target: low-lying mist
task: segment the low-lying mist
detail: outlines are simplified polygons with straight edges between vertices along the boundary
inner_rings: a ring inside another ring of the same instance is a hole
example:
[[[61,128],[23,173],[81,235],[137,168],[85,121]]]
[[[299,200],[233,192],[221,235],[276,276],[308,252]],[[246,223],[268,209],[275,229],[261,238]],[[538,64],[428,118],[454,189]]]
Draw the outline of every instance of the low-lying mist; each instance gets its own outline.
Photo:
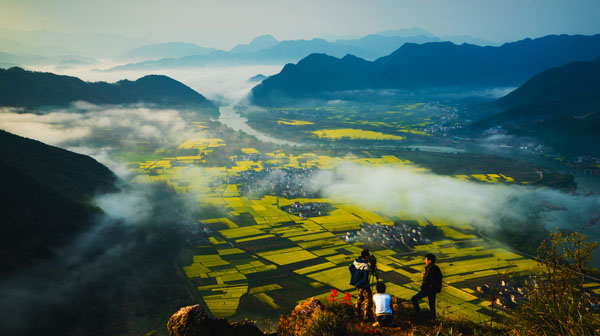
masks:
[[[170,109],[152,108],[141,106],[99,106],[83,102],[77,102],[68,107],[45,110],[43,114],[25,113],[15,108],[0,108],[0,126],[7,131],[36,139],[46,143],[58,145],[63,144],[84,144],[96,141],[102,141],[106,144],[114,144],[114,140],[123,141],[160,141],[165,144],[185,139],[191,129],[183,118],[180,111]],[[103,135],[108,133],[118,138],[103,139]]]
[[[110,72],[97,70],[97,66],[76,67],[59,71],[53,67],[42,67],[32,68],[32,70],[50,72],[77,77],[85,81],[98,81],[115,82],[122,79],[135,80],[146,75],[153,74],[166,75],[185,84],[216,103],[227,104],[236,103],[245,97],[248,93],[257,83],[248,80],[259,73],[268,76],[276,74],[282,69],[283,65],[232,66],[212,67],[196,67],[181,69],[169,69]],[[106,63],[102,68],[107,69],[119,64]]]
[[[189,122],[194,119],[194,112],[160,108],[153,108],[142,106],[99,106],[81,102],[76,102],[69,107],[46,110],[44,114],[24,113],[20,110],[13,108],[0,108],[0,129],[79,153],[91,156],[108,167],[120,176],[126,175],[125,164],[109,154],[127,147],[132,148],[137,143],[149,143],[158,148],[182,143],[190,137],[201,137],[201,133]]]
[[[123,185],[120,193],[104,195],[96,199],[95,203],[103,209],[104,214],[98,217],[89,230],[77,236],[67,245],[55,251],[55,256],[38,264],[34,267],[3,278],[0,282],[0,314],[2,318],[0,333],[7,335],[59,334],[70,335],[144,334],[149,326],[161,326],[179,306],[190,303],[186,292],[176,274],[174,260],[181,247],[186,226],[197,216],[188,200],[174,193],[163,185]],[[141,326],[139,321],[146,321],[147,325]]]
[[[0,129],[91,156],[111,169],[125,181],[120,193],[97,196],[93,203],[105,213],[90,230],[81,234],[67,246],[58,250],[55,257],[34,268],[0,280],[0,334],[42,334],[63,333],[67,329],[72,334],[142,334],[149,330],[131,330],[137,326],[132,320],[142,320],[150,316],[158,318],[155,325],[163,325],[167,318],[182,305],[192,303],[178,276],[174,261],[183,243],[182,235],[192,223],[196,224],[203,206],[201,194],[177,195],[165,185],[131,185],[126,183],[131,177],[126,162],[117,155],[123,147],[142,142],[154,144],[158,147],[179,145],[188,138],[202,136],[201,131],[189,122],[194,119],[193,112],[143,106],[99,106],[76,102],[70,107],[45,110],[43,114],[28,113],[12,108],[0,108]],[[322,171],[310,179],[313,190],[325,197],[354,204],[390,216],[425,217],[458,224],[472,224],[481,229],[494,227],[501,218],[509,218],[512,224],[527,226],[533,212],[540,213],[546,228],[560,227],[583,231],[596,241],[600,236],[600,225],[587,226],[590,220],[600,214],[600,197],[567,194],[560,191],[516,185],[475,183],[415,170],[411,167],[373,167],[343,162],[331,171]],[[225,104],[237,103],[255,84],[247,80],[258,73],[268,75],[278,72],[280,67],[251,67],[208,68],[168,70],[160,73],[181,81],[209,98]],[[148,73],[141,72],[116,73],[95,71],[89,69],[69,69],[62,73],[93,81],[103,80],[136,79]],[[192,187],[205,184],[202,166],[180,170],[178,178],[189,181]],[[268,178],[281,179],[278,172]]]
[[[529,226],[533,214],[539,214],[541,221],[547,229],[566,228],[588,234],[593,241],[600,237],[600,228],[596,225],[589,225],[591,220],[600,214],[600,196],[595,194],[586,196],[566,193],[554,189],[501,184],[485,184],[460,180],[427,172],[417,171],[411,167],[375,167],[344,163],[332,171],[323,171],[315,176],[311,182],[314,189],[320,191],[323,196],[355,204],[389,216],[407,216],[411,218],[426,217],[456,224],[472,224],[479,228],[493,228],[501,219],[516,226]]]

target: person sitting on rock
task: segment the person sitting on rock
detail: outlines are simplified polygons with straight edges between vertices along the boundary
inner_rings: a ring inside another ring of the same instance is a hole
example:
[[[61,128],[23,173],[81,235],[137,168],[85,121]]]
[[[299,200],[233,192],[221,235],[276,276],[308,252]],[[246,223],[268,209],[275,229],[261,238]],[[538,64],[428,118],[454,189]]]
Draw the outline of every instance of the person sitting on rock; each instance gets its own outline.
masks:
[[[386,289],[386,285],[383,283],[378,283],[376,286],[377,294],[373,294],[373,300],[375,305],[375,309],[376,321],[372,326],[387,326],[391,324],[392,320],[392,298],[390,294],[385,293]]]

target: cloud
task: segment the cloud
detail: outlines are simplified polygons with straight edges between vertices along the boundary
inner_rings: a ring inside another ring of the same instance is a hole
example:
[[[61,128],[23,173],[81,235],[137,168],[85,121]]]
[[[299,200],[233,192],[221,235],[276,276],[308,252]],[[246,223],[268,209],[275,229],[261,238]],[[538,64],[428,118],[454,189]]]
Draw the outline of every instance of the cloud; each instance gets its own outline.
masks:
[[[68,330],[77,330],[83,334],[113,334],[117,325],[126,323],[145,307],[156,303],[156,297],[162,298],[171,296],[173,288],[177,288],[177,278],[173,273],[173,260],[182,242],[186,223],[192,222],[194,208],[181,196],[160,185],[134,185],[125,187],[121,192],[98,197],[94,202],[103,209],[105,215],[100,217],[85,231],[72,238],[69,243],[55,251],[54,257],[36,263],[20,272],[8,275],[0,279],[0,313],[1,317],[0,333],[13,335],[26,334],[63,334]],[[173,287],[165,286],[169,282]]]
[[[51,110],[43,115],[30,113],[20,113],[18,109],[8,108],[0,109],[0,127],[9,132],[36,139],[49,144],[64,146],[83,144],[88,146],[90,142],[104,142],[112,145],[116,144],[114,140],[127,141],[156,141],[165,143],[184,139],[192,130],[182,116],[180,111],[169,109],[157,109],[145,107],[98,106],[89,104],[76,103],[69,107]],[[103,141],[101,136],[111,132],[111,138]]]
[[[80,78],[86,81],[98,81],[115,82],[122,79],[135,80],[148,74],[159,74],[168,76],[185,84],[211,100],[227,104],[236,103],[245,97],[248,93],[257,83],[249,82],[248,79],[258,74],[269,76],[279,73],[283,65],[222,66],[198,67],[151,70],[136,70],[112,72],[96,71],[88,66],[77,67],[57,72],[54,68],[44,67],[33,68],[39,71],[49,71]],[[107,64],[102,68],[107,69],[119,64]]]
[[[149,219],[151,212],[151,206],[143,190],[142,188],[129,188],[116,194],[106,194],[98,196],[94,200],[95,205],[99,206],[111,220],[120,221],[133,224],[142,223]]]
[[[321,192],[325,197],[355,204],[388,216],[407,215],[411,218],[427,217],[457,224],[474,224],[479,227],[490,227],[501,217],[508,217],[516,223],[526,223],[529,212],[542,210],[543,220],[547,228],[551,229],[557,226],[575,229],[582,227],[592,218],[597,215],[600,208],[600,196],[587,197],[569,194],[555,190],[513,185],[477,183],[434,174],[429,172],[417,171],[412,167],[366,166],[343,162],[331,171],[322,171],[311,180],[312,188]]]
[[[12,133],[37,140],[75,152],[90,156],[105,165],[123,179],[128,179],[132,176],[127,167],[127,163],[114,154],[124,150],[134,151],[136,144],[149,145],[153,148],[171,147],[175,144],[179,144],[190,138],[203,137],[202,133],[189,122],[193,117],[193,112],[170,109],[151,108],[142,106],[98,106],[82,102],[78,102],[68,107],[46,110],[46,114],[23,113],[19,109],[9,108],[0,108],[0,128]]]
[[[318,174],[312,182],[313,188],[321,191],[325,197],[353,203],[382,213],[389,216],[396,216],[403,213],[416,217],[429,217],[443,219],[457,223],[467,223],[475,221],[482,225],[486,224],[488,219],[498,214],[506,202],[518,190],[501,185],[482,185],[424,172],[415,172],[414,168],[408,167],[373,167],[346,163],[340,165],[332,171],[325,171]]]

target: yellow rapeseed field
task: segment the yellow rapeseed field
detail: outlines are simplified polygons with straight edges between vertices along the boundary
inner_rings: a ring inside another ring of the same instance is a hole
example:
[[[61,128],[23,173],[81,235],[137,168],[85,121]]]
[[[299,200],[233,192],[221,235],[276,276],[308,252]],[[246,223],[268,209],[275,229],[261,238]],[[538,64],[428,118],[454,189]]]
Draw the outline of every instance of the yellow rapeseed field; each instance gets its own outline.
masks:
[[[380,140],[403,140],[404,137],[395,135],[380,133],[382,132],[369,131],[357,129],[332,129],[328,130],[319,130],[311,132],[320,138],[337,139],[347,138],[350,139],[357,139]]]
[[[304,125],[313,125],[314,123],[312,122],[296,120],[287,120],[283,119],[277,121],[278,124],[282,124],[295,126]]]

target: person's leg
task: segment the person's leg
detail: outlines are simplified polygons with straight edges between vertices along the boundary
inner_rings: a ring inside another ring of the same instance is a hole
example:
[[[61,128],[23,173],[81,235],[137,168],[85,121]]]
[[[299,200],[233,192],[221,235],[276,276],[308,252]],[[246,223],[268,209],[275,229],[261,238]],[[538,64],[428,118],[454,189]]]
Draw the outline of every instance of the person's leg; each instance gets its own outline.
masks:
[[[414,295],[411,299],[411,301],[413,304],[414,309],[417,313],[420,312],[419,301],[420,300],[426,296],[421,292],[419,291],[418,293]]]
[[[363,318],[364,320],[368,320],[372,318],[373,314],[372,310],[373,304],[373,297],[370,286],[369,288],[365,289],[364,290],[364,295],[365,299],[363,302],[363,308],[362,306],[363,312]]]
[[[433,293],[428,296],[429,301],[430,313],[431,318],[436,318],[436,306],[435,301],[436,297],[436,293]]]
[[[365,299],[364,295],[364,291],[360,288],[358,288],[357,300],[355,304],[355,309],[357,312],[360,311],[361,308],[364,300]]]

